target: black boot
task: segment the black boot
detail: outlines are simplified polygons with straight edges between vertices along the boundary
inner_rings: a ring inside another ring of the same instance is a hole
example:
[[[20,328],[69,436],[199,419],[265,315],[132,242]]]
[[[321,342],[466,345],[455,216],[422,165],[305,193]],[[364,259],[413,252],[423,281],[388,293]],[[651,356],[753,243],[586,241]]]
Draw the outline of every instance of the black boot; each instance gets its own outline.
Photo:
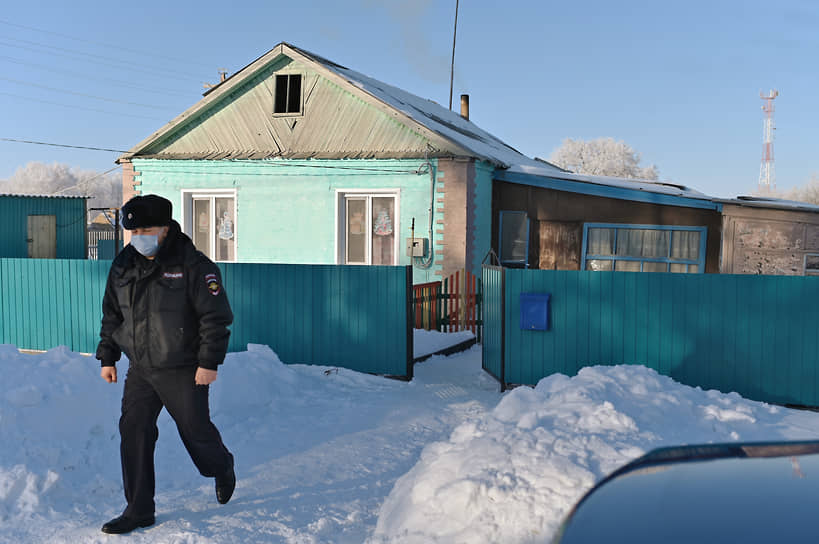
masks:
[[[124,514],[109,521],[102,526],[102,532],[110,534],[121,534],[128,533],[138,528],[148,527],[154,525],[155,521],[154,515],[142,518],[131,518]]]
[[[221,476],[217,476],[215,479],[215,487],[217,499],[220,504],[226,504],[230,499],[236,486],[236,479],[233,467],[231,467],[228,472]]]

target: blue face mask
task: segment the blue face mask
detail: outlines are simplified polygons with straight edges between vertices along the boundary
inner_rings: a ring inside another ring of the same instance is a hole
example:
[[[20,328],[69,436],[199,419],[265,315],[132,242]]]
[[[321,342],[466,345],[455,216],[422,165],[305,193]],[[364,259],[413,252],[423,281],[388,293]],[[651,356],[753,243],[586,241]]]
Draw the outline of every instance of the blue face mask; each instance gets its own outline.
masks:
[[[157,254],[159,248],[158,235],[151,235],[147,234],[143,235],[135,235],[137,234],[131,236],[131,240],[130,244],[141,254],[146,257],[151,257]]]

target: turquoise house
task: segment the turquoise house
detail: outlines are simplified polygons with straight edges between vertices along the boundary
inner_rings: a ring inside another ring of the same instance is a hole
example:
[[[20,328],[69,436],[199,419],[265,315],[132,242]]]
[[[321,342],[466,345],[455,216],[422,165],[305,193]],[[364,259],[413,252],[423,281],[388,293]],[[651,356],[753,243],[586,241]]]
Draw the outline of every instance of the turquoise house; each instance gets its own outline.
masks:
[[[414,283],[433,281],[462,268],[476,273],[492,245],[492,187],[495,171],[513,166],[560,169],[526,157],[470,122],[462,105],[462,115],[286,43],[281,43],[206,93],[203,99],[117,159],[123,167],[123,199],[138,194],[158,193],[173,201],[175,217],[200,249],[216,261],[231,262],[382,265],[412,265]]]

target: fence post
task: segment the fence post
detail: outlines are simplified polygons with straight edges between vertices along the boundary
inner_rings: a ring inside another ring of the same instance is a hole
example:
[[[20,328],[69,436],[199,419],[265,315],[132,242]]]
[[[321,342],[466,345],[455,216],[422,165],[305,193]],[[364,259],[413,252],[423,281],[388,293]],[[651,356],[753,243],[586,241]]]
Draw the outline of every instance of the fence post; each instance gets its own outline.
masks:
[[[501,266],[501,334],[500,357],[500,370],[501,392],[506,391],[505,366],[506,322],[506,313],[505,309],[506,301],[506,280],[505,276],[506,269]]]
[[[405,268],[406,326],[406,371],[407,379],[411,380],[413,376],[414,346],[414,335],[412,318],[413,300],[412,266],[408,265]]]

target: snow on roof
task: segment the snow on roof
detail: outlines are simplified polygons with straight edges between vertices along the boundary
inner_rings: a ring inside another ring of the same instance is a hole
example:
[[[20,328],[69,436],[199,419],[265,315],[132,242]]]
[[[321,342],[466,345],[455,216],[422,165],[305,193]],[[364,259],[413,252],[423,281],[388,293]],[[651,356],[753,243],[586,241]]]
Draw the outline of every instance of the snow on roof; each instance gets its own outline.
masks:
[[[550,168],[543,168],[540,163],[533,166],[522,164],[515,164],[508,169],[509,172],[526,174],[535,176],[587,183],[599,185],[676,196],[704,200],[714,200],[713,198],[701,192],[684,185],[668,182],[579,174],[572,173],[560,170],[555,171]]]
[[[419,97],[402,89],[387,84],[296,47],[288,45],[294,49],[342,77],[347,81],[382,102],[406,115],[415,121],[465,149],[504,168],[515,164],[536,166],[555,173],[564,171],[542,160],[538,161],[526,156],[457,113],[446,108],[431,100]]]

